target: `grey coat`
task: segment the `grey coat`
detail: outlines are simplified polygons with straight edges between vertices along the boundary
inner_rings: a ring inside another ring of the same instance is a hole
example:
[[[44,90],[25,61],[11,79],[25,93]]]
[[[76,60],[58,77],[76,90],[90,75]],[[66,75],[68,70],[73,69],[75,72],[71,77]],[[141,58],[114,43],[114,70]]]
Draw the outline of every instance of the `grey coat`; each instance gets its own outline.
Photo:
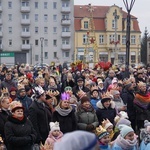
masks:
[[[95,129],[97,127],[99,123],[95,112],[93,108],[90,110],[92,111],[88,110],[90,111],[86,111],[81,107],[79,105],[79,108],[76,113],[76,116],[78,129],[82,130],[86,130],[87,125],[92,124],[94,127]]]

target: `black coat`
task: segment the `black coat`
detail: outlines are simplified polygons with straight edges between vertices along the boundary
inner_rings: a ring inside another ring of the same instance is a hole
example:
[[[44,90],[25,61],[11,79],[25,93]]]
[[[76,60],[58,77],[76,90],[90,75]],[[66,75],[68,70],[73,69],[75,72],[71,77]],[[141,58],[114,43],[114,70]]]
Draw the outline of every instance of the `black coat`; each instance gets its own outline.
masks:
[[[36,139],[36,132],[33,127],[32,123],[31,123],[25,116],[23,120],[21,120],[21,121],[11,116],[9,116],[4,128],[5,132],[6,141],[8,144],[7,150],[32,150],[32,147]]]
[[[50,130],[49,126],[49,122],[51,122],[51,112],[48,106],[45,103],[45,106],[42,105],[42,103],[40,103],[35,100],[36,101],[33,101],[29,109],[29,118],[31,121],[35,130],[36,130],[37,134],[37,136],[36,143],[40,143],[42,140],[43,145],[45,141],[48,136]]]
[[[114,123],[114,118],[116,117],[116,113],[115,104],[112,100],[110,106],[107,108],[105,108],[101,102],[100,100],[97,104],[98,109],[96,110],[96,114],[100,125],[101,123],[102,125],[102,121],[105,119],[108,119],[113,125]]]
[[[53,116],[53,122],[57,122],[55,121],[59,122],[60,128],[60,130],[64,133],[70,132],[76,130],[77,126],[75,115],[73,109],[68,115],[64,116],[60,115],[57,111],[54,111]]]
[[[5,139],[4,134],[4,126],[7,120],[8,116],[10,113],[9,111],[9,113],[2,109],[1,111],[0,109],[0,135],[2,136],[3,140]]]

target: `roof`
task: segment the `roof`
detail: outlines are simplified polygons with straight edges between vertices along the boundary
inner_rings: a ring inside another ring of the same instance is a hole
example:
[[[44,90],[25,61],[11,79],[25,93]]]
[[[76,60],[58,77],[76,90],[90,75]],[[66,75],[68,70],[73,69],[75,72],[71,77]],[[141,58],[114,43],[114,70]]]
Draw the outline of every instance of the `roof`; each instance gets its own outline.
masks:
[[[105,31],[105,20],[104,20],[106,17],[107,12],[109,11],[110,7],[113,7],[111,6],[92,6],[94,9],[93,14],[93,18],[95,26],[95,30],[101,30]],[[85,17],[90,17],[90,14],[88,10],[88,5],[75,5],[74,8],[74,15],[75,29],[76,31],[81,30],[81,19],[83,19]],[[132,15],[131,14],[131,18],[133,19],[133,26],[134,30],[140,32],[140,30],[138,22],[136,17]],[[122,11],[123,17],[123,21],[127,16],[127,12],[123,11],[121,7],[120,10]]]

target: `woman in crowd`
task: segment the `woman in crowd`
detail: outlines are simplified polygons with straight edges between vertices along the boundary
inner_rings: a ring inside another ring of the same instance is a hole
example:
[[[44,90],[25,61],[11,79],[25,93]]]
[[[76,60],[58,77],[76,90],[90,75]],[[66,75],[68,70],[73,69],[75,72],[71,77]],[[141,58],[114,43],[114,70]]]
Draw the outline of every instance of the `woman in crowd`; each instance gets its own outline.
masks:
[[[36,138],[36,133],[33,127],[31,122],[28,120],[24,114],[24,109],[21,103],[17,101],[14,101],[10,103],[10,109],[12,113],[13,114],[9,116],[4,128],[6,141],[8,144],[7,150],[32,150],[34,142],[35,142]]]
[[[74,112],[72,108],[69,104],[69,98],[70,98],[69,94],[65,93],[62,93],[61,96],[61,100],[57,106],[56,107],[54,112],[53,113],[53,122],[57,122],[55,121],[59,122],[60,126],[60,130],[64,133],[70,132],[76,130],[76,120]]]

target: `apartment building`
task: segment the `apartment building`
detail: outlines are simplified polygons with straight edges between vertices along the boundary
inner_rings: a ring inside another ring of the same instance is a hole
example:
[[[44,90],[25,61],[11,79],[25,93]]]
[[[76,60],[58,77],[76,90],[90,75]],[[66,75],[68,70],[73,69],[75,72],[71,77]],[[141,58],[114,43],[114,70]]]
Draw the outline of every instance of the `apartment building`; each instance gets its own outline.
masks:
[[[127,12],[126,12],[120,7],[115,5],[109,6],[92,6],[92,14],[93,22],[94,26],[93,33],[91,33],[92,29],[89,29],[91,16],[89,9],[89,5],[75,5],[74,7],[75,29],[75,52],[74,59],[77,60],[84,60],[84,57],[88,57],[88,62],[90,63],[94,63],[94,61],[105,61],[105,62],[109,61],[113,63],[121,64],[125,64],[126,58],[126,24]],[[141,37],[141,33],[138,22],[137,17],[131,15],[131,22],[130,43],[130,64],[134,64],[139,62],[140,41]],[[95,39],[97,44],[98,50],[97,49],[98,60],[94,60],[93,58],[95,51],[91,43],[89,43],[92,39],[88,41],[87,40],[89,36],[94,33],[95,35]],[[85,53],[85,49],[87,49],[88,53]]]
[[[23,63],[35,64],[41,62],[41,57],[43,57],[43,62],[50,64],[51,62],[62,63],[65,61],[71,62],[73,58],[74,46],[74,2],[71,0],[12,0],[0,0],[0,62],[8,64]]]

